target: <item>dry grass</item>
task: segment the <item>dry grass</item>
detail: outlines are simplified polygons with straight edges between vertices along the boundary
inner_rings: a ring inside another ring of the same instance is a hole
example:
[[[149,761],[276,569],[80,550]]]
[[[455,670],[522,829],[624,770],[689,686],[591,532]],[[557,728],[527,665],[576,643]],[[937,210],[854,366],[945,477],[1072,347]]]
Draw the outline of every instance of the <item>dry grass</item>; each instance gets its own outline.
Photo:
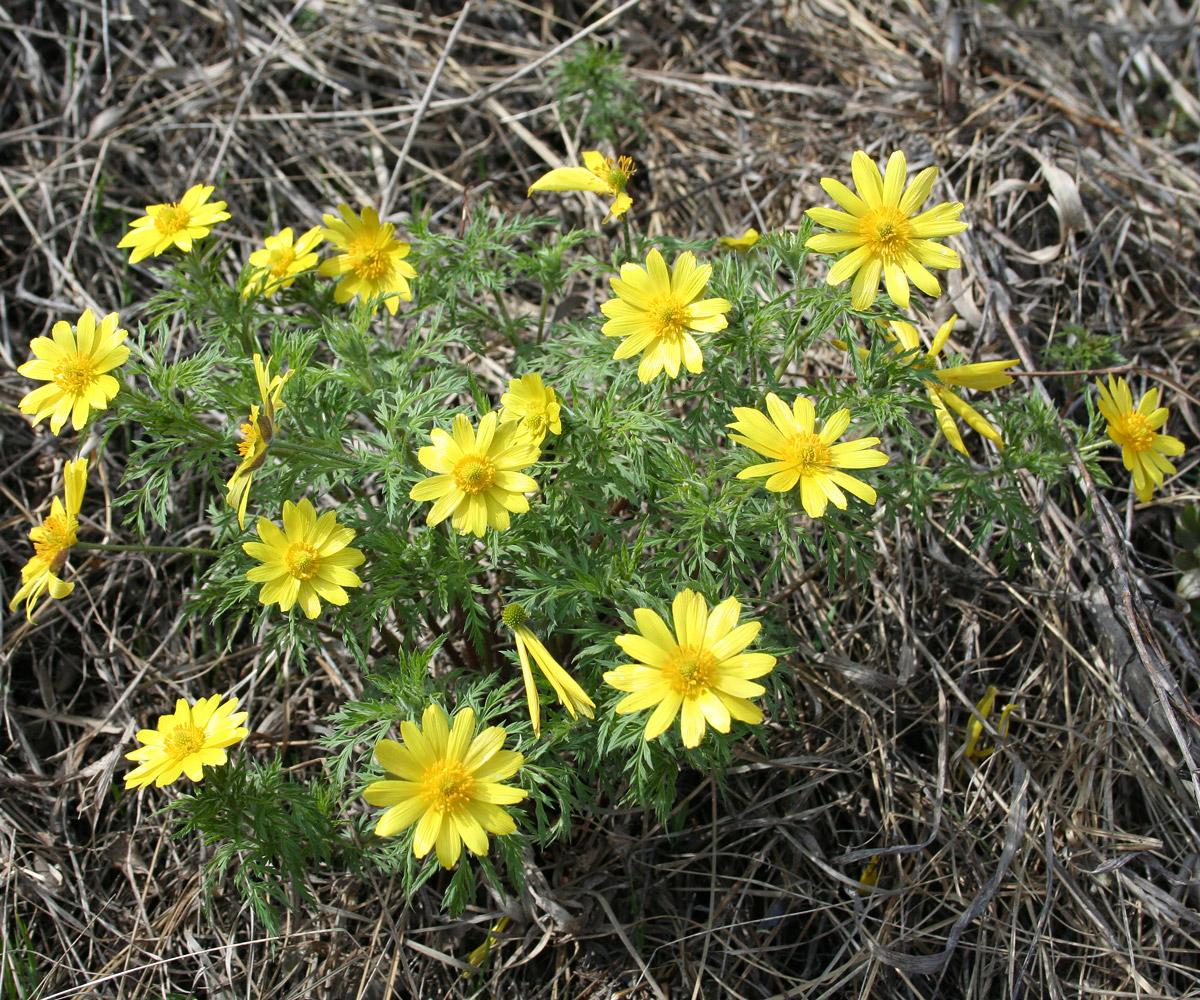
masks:
[[[3,618],[0,834],[0,980],[14,997],[734,997],[1168,997],[1200,995],[1200,729],[1193,627],[1174,610],[1170,564],[1173,502],[1137,507],[1116,491],[1097,492],[1081,468],[1074,491],[1040,497],[1039,542],[1016,568],[993,565],[930,509],[903,524],[879,526],[880,568],[869,582],[832,593],[798,567],[788,600],[798,719],[771,727],[769,759],[748,748],[720,792],[707,775],[684,775],[672,834],[641,814],[612,808],[580,818],[574,840],[532,859],[525,898],[443,919],[434,889],[403,900],[396,885],[329,870],[312,873],[320,905],[296,910],[270,941],[231,891],[206,903],[198,890],[202,854],[192,838],[172,839],[145,797],[112,798],[134,729],[172,697],[218,690],[223,678],[256,673],[260,689],[278,681],[247,642],[221,654],[179,612],[181,574],[170,563],[131,558],[96,564],[32,629],[15,613]],[[996,5],[781,0],[771,3],[629,5],[595,34],[620,40],[648,112],[637,181],[639,224],[658,234],[709,235],[792,226],[857,147],[940,164],[973,227],[956,242],[966,262],[950,289],[977,337],[1039,370],[1047,339],[1070,322],[1121,336],[1124,353],[1170,388],[1175,435],[1197,442],[1196,358],[1200,289],[1194,261],[1200,205],[1196,7],[1122,0]],[[338,0],[287,5],[14,0],[0,11],[0,372],[4,579],[9,587],[26,555],[24,532],[67,445],[17,417],[27,340],[86,306],[135,318],[154,287],[114,247],[132,210],[200,180],[217,183],[235,218],[299,225],[342,199],[407,206],[416,193],[443,229],[483,200],[521,212],[525,187],[546,165],[590,146],[560,115],[547,87],[548,53],[602,16],[599,5],[475,2],[467,12],[424,2],[415,10]],[[285,709],[256,722],[259,749],[287,741],[302,771],[327,708],[358,690],[354,670],[331,655],[286,690]],[[963,763],[962,726],[988,683],[1019,705],[1010,739],[979,767]],[[461,978],[461,963],[501,911],[514,917],[482,981]],[[1061,379],[1028,380],[1066,413],[1083,406]],[[1185,456],[1173,499],[1196,501],[1195,459]],[[121,450],[106,450],[101,481],[119,481]],[[878,888],[862,894],[857,878],[878,853]],[[118,520],[96,526],[121,540]]]

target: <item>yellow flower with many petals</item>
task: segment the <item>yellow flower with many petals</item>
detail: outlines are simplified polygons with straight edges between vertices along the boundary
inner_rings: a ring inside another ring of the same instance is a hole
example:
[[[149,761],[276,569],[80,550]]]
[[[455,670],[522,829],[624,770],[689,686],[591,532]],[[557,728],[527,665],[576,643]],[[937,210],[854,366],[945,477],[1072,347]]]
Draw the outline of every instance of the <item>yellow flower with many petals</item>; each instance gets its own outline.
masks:
[[[104,317],[97,328],[94,314],[88,309],[81,314],[74,330],[65,320],[54,324],[50,338],[39,337],[30,342],[30,348],[35,357],[17,369],[21,375],[49,383],[28,393],[20,402],[20,411],[34,416],[34,426],[48,415],[52,432],[57,435],[69,417],[75,430],[82,429],[91,409],[103,410],[119,390],[120,384],[109,372],[124,363],[129,357],[130,349],[122,343],[128,335],[127,330],[117,328],[118,314],[111,313]]]
[[[153,783],[159,788],[172,783],[185,773],[194,782],[202,781],[204,765],[221,766],[227,762],[226,748],[244,739],[250,732],[241,725],[247,717],[248,712],[234,712],[239,702],[235,697],[221,705],[221,695],[214,695],[206,699],[201,697],[193,707],[184,699],[177,699],[175,713],[160,716],[156,730],[145,729],[138,732],[136,738],[144,745],[127,754],[126,758],[141,763],[125,777],[126,788],[145,787]]]
[[[416,823],[413,847],[416,858],[423,858],[435,847],[440,864],[448,869],[458,862],[463,843],[477,856],[488,854],[487,832],[503,836],[517,830],[512,816],[500,806],[516,804],[526,798],[527,791],[499,783],[515,775],[524,762],[523,754],[502,749],[507,731],[500,727],[488,727],[475,736],[475,715],[469,707],[459,710],[451,721],[441,706],[429,705],[422,715],[423,730],[410,720],[401,723],[402,744],[385,738],[376,745],[375,756],[390,778],[370,783],[362,793],[370,805],[388,807],[375,826],[377,836],[394,836]]]
[[[882,275],[891,300],[902,309],[910,303],[909,280],[929,296],[940,295],[940,284],[927,268],[957,268],[962,265],[957,253],[933,240],[963,231],[969,224],[959,221],[962,203],[941,203],[920,214],[915,214],[928,197],[937,174],[937,167],[923,169],[905,190],[906,162],[903,152],[892,152],[883,177],[872,159],[861,149],[852,157],[852,172],[857,194],[835,179],[822,177],[821,186],[845,211],[813,207],[806,212],[814,221],[838,232],[814,235],[805,246],[822,253],[850,252],[831,267],[826,282],[836,286],[853,276],[852,307],[866,311],[875,300]]]
[[[292,369],[281,375],[269,376],[270,358],[264,366],[260,354],[255,353],[253,358],[261,406],[252,403],[248,422],[240,426],[242,438],[237,447],[241,462],[227,483],[226,502],[238,512],[239,527],[244,528],[249,491],[255,474],[264,463],[269,445],[274,436],[278,412],[286,405],[280,400],[283,387],[293,374]]]
[[[807,398],[798,395],[791,409],[773,393],[767,393],[766,402],[770,418],[756,410],[744,407],[733,408],[737,421],[727,425],[737,432],[728,436],[773,461],[747,467],[737,474],[739,479],[769,476],[764,486],[771,492],[787,492],[799,483],[802,505],[812,518],[822,517],[830,500],[840,509],[846,509],[847,503],[843,488],[871,505],[877,501],[876,491],[870,486],[839,470],[875,468],[887,464],[888,458],[883,452],[871,449],[881,439],[870,437],[834,444],[849,426],[850,412],[846,407],[835,413],[819,427],[813,405]]]
[[[548,431],[556,435],[562,432],[560,416],[561,406],[557,401],[554,389],[544,386],[540,374],[530,372],[519,379],[510,380],[507,392],[501,396],[500,424],[516,421],[522,432],[535,444],[540,446]]]
[[[637,374],[641,382],[648,383],[665,369],[672,378],[678,375],[681,363],[689,372],[698,373],[703,370],[702,354],[692,332],[714,333],[727,327],[726,314],[733,306],[724,298],[700,299],[712,274],[711,264],[698,265],[690,250],[680,254],[670,270],[657,249],[652,249],[647,256],[646,267],[631,263],[622,264],[619,278],[611,278],[610,283],[617,297],[602,304],[601,309],[608,320],[601,329],[605,336],[625,338],[613,355],[616,360],[642,353]]]
[[[384,295],[383,303],[392,315],[396,314],[399,300],[411,301],[412,295],[408,280],[417,276],[414,268],[404,260],[411,250],[410,244],[394,238],[394,223],[380,223],[377,212],[372,207],[364,207],[361,219],[346,204],[338,204],[341,220],[330,214],[322,215],[326,227],[322,236],[343,252],[319,265],[319,273],[325,277],[341,277],[334,294],[335,301],[340,304],[347,302],[357,294],[367,299]]]
[[[215,187],[198,184],[190,188],[179,202],[146,206],[146,215],[132,222],[130,230],[118,244],[118,248],[132,248],[130,263],[136,263],[151,255],[158,256],[170,247],[175,246],[184,251],[190,250],[193,241],[206,237],[213,226],[232,217],[225,210],[227,203],[223,201],[207,203]]]
[[[65,505],[57,496],[53,498],[50,512],[41,525],[31,529],[29,535],[34,544],[35,554],[22,569],[22,584],[10,602],[10,610],[15,610],[21,602],[25,602],[27,618],[31,620],[41,598],[47,592],[52,599],[63,599],[73,591],[75,584],[63,581],[58,575],[65,565],[70,548],[76,543],[79,524],[78,517],[86,484],[88,463],[86,459],[65,462],[64,470],[64,487]]]
[[[717,244],[723,248],[743,254],[748,253],[757,243],[761,238],[759,232],[753,228],[748,228],[741,237],[718,237]]]
[[[707,724],[724,733],[729,733],[732,719],[754,724],[762,721],[762,710],[747,699],[763,695],[766,689],[751,680],[771,672],[777,660],[771,654],[743,651],[756,637],[762,625],[756,621],[737,624],[742,605],[731,597],[709,611],[705,597],[687,588],[674,597],[672,612],[674,632],[654,610],[635,608],[634,616],[640,633],[617,636],[616,643],[633,661],[604,674],[605,683],[629,694],[613,707],[618,714],[654,708],[643,735],[647,741],[655,738],[671,726],[677,715],[681,715],[681,734],[685,747],[697,747],[703,738]]]
[[[324,240],[320,227],[312,227],[295,242],[293,231],[290,227],[284,227],[277,235],[265,237],[265,247],[250,254],[249,264],[255,269],[243,288],[242,297],[246,299],[257,293],[270,298],[276,291],[290,287],[298,275],[313,268],[317,262],[316,249]]]
[[[1152,388],[1145,393],[1135,409],[1130,390],[1124,378],[1115,378],[1110,375],[1107,388],[1097,379],[1100,396],[1099,411],[1108,424],[1107,433],[1111,440],[1121,446],[1124,467],[1131,472],[1137,497],[1143,504],[1150,501],[1154,488],[1163,486],[1164,473],[1175,473],[1175,467],[1165,456],[1178,456],[1184,452],[1185,446],[1179,439],[1158,432],[1166,424],[1170,409],[1158,406],[1158,388]]]
[[[283,530],[265,517],[259,517],[256,528],[261,542],[243,542],[244,552],[265,564],[248,570],[245,577],[252,582],[264,584],[259,593],[259,601],[265,605],[278,603],[282,611],[288,612],[297,602],[307,618],[314,619],[321,611],[321,599],[342,607],[349,599],[344,587],[360,587],[363,581],[351,570],[364,562],[365,556],[360,550],[347,547],[357,532],[337,524],[335,510],[327,511],[318,519],[310,500],[304,498],[297,504],[285,500],[283,507]]]
[[[527,615],[522,605],[510,602],[502,611],[501,620],[514,634],[534,735],[540,735],[540,702],[529,660],[531,656],[573,719],[581,715],[589,719],[594,717],[595,704],[581,687],[554,658],[526,624]]]
[[[477,433],[463,414],[455,416],[451,435],[438,427],[431,431],[431,445],[420,448],[417,457],[424,467],[435,473],[412,487],[409,496],[416,501],[435,501],[427,516],[427,524],[432,526],[453,515],[452,526],[461,534],[473,533],[482,538],[488,526],[503,531],[510,526],[510,514],[528,512],[529,504],[524,494],[538,490],[536,480],[520,471],[538,460],[539,448],[520,432],[516,423],[497,426],[497,414],[492,412],[482,417]]]
[[[623,156],[615,160],[605,157],[598,151],[583,152],[584,167],[555,168],[530,185],[527,196],[536,191],[588,191],[615,198],[605,218],[620,219],[632,205],[632,199],[625,191],[628,180],[636,170],[631,157]]]

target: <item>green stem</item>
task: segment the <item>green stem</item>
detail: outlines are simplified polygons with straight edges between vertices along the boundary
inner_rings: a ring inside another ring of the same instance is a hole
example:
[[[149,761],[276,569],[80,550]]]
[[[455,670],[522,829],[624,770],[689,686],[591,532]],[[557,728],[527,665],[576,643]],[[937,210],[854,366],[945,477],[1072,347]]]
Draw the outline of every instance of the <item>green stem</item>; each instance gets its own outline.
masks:
[[[505,334],[512,344],[514,349],[518,349],[522,346],[520,339],[513,327],[512,320],[503,300],[502,296],[498,290],[494,290],[492,294],[502,318]]]
[[[276,439],[271,442],[269,450],[280,455],[306,455],[325,459],[349,467],[354,467],[359,463],[353,457],[344,452],[335,451],[295,442],[286,442]]]
[[[76,541],[72,547],[87,550],[117,552],[147,552],[165,554],[180,554],[210,556],[215,557],[221,554],[218,550],[181,546],[132,545],[86,542]]]
[[[627,213],[622,216],[624,240],[627,257],[631,262],[634,258],[632,247],[631,231]]]
[[[542,297],[539,313],[536,343],[540,345],[543,339],[545,319],[548,309],[548,302],[549,296],[545,288],[543,288]]]

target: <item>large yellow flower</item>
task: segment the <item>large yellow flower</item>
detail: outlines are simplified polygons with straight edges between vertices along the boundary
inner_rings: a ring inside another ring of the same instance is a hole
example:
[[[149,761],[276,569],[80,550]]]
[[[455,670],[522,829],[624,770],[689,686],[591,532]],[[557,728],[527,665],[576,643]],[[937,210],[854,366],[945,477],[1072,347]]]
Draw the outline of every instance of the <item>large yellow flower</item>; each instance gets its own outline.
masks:
[[[361,550],[347,547],[357,532],[337,524],[335,510],[327,511],[318,519],[310,500],[304,498],[297,504],[285,500],[283,507],[283,530],[265,517],[259,517],[256,528],[261,542],[243,542],[244,552],[265,564],[250,569],[245,575],[248,580],[264,584],[259,593],[259,601],[265,605],[278,603],[282,611],[288,612],[297,602],[309,620],[320,614],[321,598],[337,606],[344,606],[349,599],[344,587],[360,587],[363,581],[351,570],[363,563],[365,557]]]
[[[630,694],[615,705],[616,713],[628,713],[656,706],[646,725],[644,739],[656,739],[681,713],[681,735],[686,748],[700,745],[707,723],[722,733],[729,733],[732,719],[754,724],[762,721],[762,710],[747,699],[765,694],[765,688],[751,680],[771,672],[777,660],[771,654],[744,651],[761,629],[757,620],[737,625],[742,605],[731,597],[710,611],[703,596],[687,588],[675,596],[672,609],[674,632],[655,611],[640,607],[633,612],[640,633],[617,636],[617,645],[636,662],[624,664],[604,674],[605,683]]]
[[[48,415],[52,432],[57,435],[69,416],[76,431],[82,428],[92,408],[103,410],[119,390],[120,384],[109,372],[124,363],[131,351],[123,343],[129,332],[117,327],[118,314],[111,313],[104,317],[97,328],[94,314],[87,308],[81,315],[74,329],[64,320],[54,324],[51,338],[37,337],[29,343],[35,358],[18,367],[19,374],[49,383],[30,392],[20,402],[20,411],[34,416],[34,426]]]
[[[213,226],[232,217],[225,210],[227,203],[223,201],[207,203],[215,187],[198,184],[190,188],[179,202],[146,206],[146,216],[133,220],[130,230],[118,244],[118,248],[132,247],[130,262],[134,264],[151,255],[158,256],[170,247],[175,246],[184,251],[190,250],[193,241],[206,237]]]
[[[88,460],[66,461],[64,468],[64,485],[65,505],[57,496],[52,499],[51,511],[41,525],[31,529],[29,535],[34,544],[35,554],[22,569],[22,584],[10,602],[10,610],[15,610],[20,603],[25,601],[27,617],[30,621],[41,598],[47,592],[52,599],[63,599],[74,590],[74,583],[63,581],[57,574],[61,572],[66,562],[70,548],[76,543],[79,524],[78,517],[86,484]]]
[[[280,400],[283,387],[293,374],[292,369],[281,375],[269,376],[270,358],[264,366],[260,354],[254,353],[253,358],[261,405],[251,404],[248,422],[240,426],[242,438],[237,447],[241,462],[227,483],[226,502],[238,512],[239,527],[244,528],[249,491],[256,471],[263,465],[269,445],[274,436],[277,414],[286,405]]]
[[[905,190],[906,159],[901,151],[892,152],[883,177],[872,159],[861,149],[852,157],[852,172],[857,195],[836,179],[821,178],[822,188],[846,211],[815,207],[805,213],[818,223],[839,232],[814,235],[805,246],[822,253],[852,251],[832,265],[826,281],[835,286],[856,275],[852,288],[852,306],[861,311],[869,308],[877,296],[881,275],[894,304],[906,309],[910,301],[909,281],[931,297],[941,294],[940,284],[927,268],[958,268],[962,264],[956,252],[932,240],[964,231],[968,224],[958,220],[963,204],[941,203],[922,213],[914,215],[929,196],[938,168],[926,167]]]
[[[380,223],[377,212],[372,207],[363,207],[361,220],[348,205],[338,204],[341,220],[330,214],[322,215],[327,228],[321,234],[343,253],[320,264],[319,274],[329,277],[341,277],[333,295],[339,304],[347,302],[357,294],[367,299],[384,295],[383,303],[393,316],[397,311],[399,299],[411,302],[412,294],[408,280],[416,277],[416,270],[404,260],[411,250],[410,244],[394,238],[394,223]]]
[[[787,492],[799,484],[803,506],[812,518],[822,517],[830,499],[840,510],[848,507],[843,488],[871,505],[877,501],[876,491],[870,486],[839,470],[875,468],[887,464],[888,458],[883,452],[870,449],[881,439],[870,437],[834,444],[849,426],[850,412],[848,408],[839,409],[818,428],[814,406],[806,397],[797,396],[791,409],[773,393],[767,393],[766,402],[770,418],[756,410],[744,407],[733,408],[737,421],[727,425],[735,431],[730,437],[773,461],[748,466],[737,474],[739,479],[769,476],[764,486],[771,492]]]
[[[418,458],[422,465],[436,474],[415,484],[410,491],[410,498],[416,501],[435,501],[427,516],[427,524],[435,525],[453,514],[452,526],[461,534],[472,533],[482,538],[488,526],[503,531],[510,526],[509,512],[520,513],[528,511],[529,503],[524,494],[538,490],[536,480],[520,471],[538,460],[539,448],[519,432],[517,423],[508,423],[497,427],[497,414],[492,412],[482,417],[477,433],[463,414],[455,416],[451,435],[438,427],[431,431],[431,445],[420,448]]]
[[[417,823],[413,845],[415,857],[424,858],[434,846],[441,866],[451,868],[459,859],[463,843],[476,855],[487,855],[489,847],[486,832],[506,836],[517,829],[512,816],[500,806],[522,802],[528,792],[499,783],[515,774],[524,762],[523,754],[502,749],[506,734],[502,727],[490,727],[475,735],[475,715],[469,707],[459,710],[452,723],[441,706],[431,705],[423,711],[423,730],[410,720],[401,723],[402,744],[386,738],[378,743],[374,755],[391,778],[370,783],[363,792],[369,804],[388,807],[374,829],[378,836],[392,836]]]
[[[251,253],[248,263],[256,269],[243,287],[242,298],[248,298],[256,293],[270,298],[276,291],[290,287],[298,275],[314,267],[318,256],[315,251],[324,239],[320,227],[313,227],[294,242],[293,230],[288,226],[273,236],[265,236],[265,248]]]
[[[1150,502],[1154,488],[1162,486],[1165,473],[1175,474],[1175,467],[1165,456],[1178,456],[1184,452],[1185,446],[1179,439],[1157,432],[1166,424],[1170,409],[1158,406],[1158,388],[1151,388],[1145,393],[1135,409],[1130,390],[1124,378],[1115,378],[1110,375],[1107,388],[1097,379],[1100,396],[1099,411],[1108,424],[1108,436],[1121,447],[1124,467],[1132,473],[1135,492],[1140,502]]]
[[[589,719],[594,717],[595,704],[581,687],[554,658],[526,624],[527,615],[521,604],[510,603],[502,611],[502,621],[514,634],[534,735],[540,735],[540,701],[529,661],[531,656],[573,719],[581,714]]]
[[[670,270],[658,249],[652,249],[647,256],[646,267],[631,263],[621,265],[620,278],[610,278],[611,287],[618,297],[602,304],[601,310],[609,320],[601,329],[606,336],[625,338],[613,355],[616,360],[642,353],[637,375],[642,383],[648,383],[665,369],[672,378],[678,375],[681,363],[689,372],[698,373],[703,369],[702,353],[691,332],[715,333],[728,326],[725,315],[733,306],[723,298],[700,299],[712,274],[711,264],[698,265],[690,250],[680,254]]]
[[[605,157],[598,151],[583,152],[584,167],[557,168],[545,174],[530,186],[527,197],[535,191],[588,191],[615,198],[605,218],[620,219],[632,205],[632,199],[625,191],[628,180],[635,171],[634,161],[629,157],[623,156],[615,160]]]
[[[247,717],[247,712],[234,712],[238,704],[236,696],[222,705],[220,694],[201,699],[192,707],[185,699],[177,699],[175,713],[160,716],[155,730],[145,729],[138,732],[135,738],[144,745],[125,755],[127,759],[142,762],[125,777],[126,789],[144,787],[153,782],[158,788],[176,781],[184,772],[194,782],[202,781],[204,765],[220,766],[228,762],[225,748],[243,740],[250,732],[241,725]]]
[[[561,407],[556,398],[554,388],[545,387],[539,373],[529,373],[518,379],[510,380],[507,392],[501,396],[500,424],[516,421],[522,432],[535,444],[540,446],[548,431],[556,435],[562,432],[560,416]]]

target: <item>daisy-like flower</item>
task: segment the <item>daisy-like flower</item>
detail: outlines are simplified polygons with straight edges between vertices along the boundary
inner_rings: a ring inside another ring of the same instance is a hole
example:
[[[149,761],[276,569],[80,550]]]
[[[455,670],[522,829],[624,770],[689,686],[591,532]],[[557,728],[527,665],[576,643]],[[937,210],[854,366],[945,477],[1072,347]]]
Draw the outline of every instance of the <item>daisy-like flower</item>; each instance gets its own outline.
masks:
[[[905,190],[906,158],[901,151],[892,152],[883,177],[872,159],[861,149],[852,157],[852,172],[857,195],[836,179],[822,177],[821,186],[845,211],[816,207],[806,211],[814,221],[838,232],[814,235],[805,246],[822,253],[852,251],[832,265],[826,282],[838,286],[853,275],[852,306],[860,311],[869,308],[877,296],[881,275],[894,304],[906,309],[910,301],[909,280],[928,295],[938,296],[942,288],[927,268],[958,268],[962,264],[956,252],[932,240],[962,232],[969,224],[959,221],[962,203],[941,203],[920,214],[915,214],[928,197],[937,174],[937,167],[924,168]]]
[[[582,688],[553,657],[526,624],[527,614],[523,606],[517,603],[510,603],[503,608],[501,615],[502,622],[513,632],[518,653],[534,734],[540,736],[540,702],[529,660],[531,655],[538,668],[547,679],[572,718],[577,718],[581,714],[589,719],[594,718],[594,703]]]
[[[723,249],[730,250],[743,254],[748,253],[757,243],[761,238],[759,232],[753,228],[748,228],[741,237],[718,237],[717,242]]]
[[[520,434],[516,422],[497,426],[497,414],[492,412],[482,417],[477,433],[463,414],[455,416],[451,435],[437,427],[431,431],[431,445],[420,448],[418,458],[422,465],[436,474],[415,484],[410,491],[410,498],[416,501],[435,501],[427,516],[427,524],[432,526],[453,515],[452,526],[461,534],[473,533],[482,538],[488,526],[503,531],[510,526],[510,513],[528,512],[529,504],[524,494],[538,490],[536,480],[520,471],[538,460],[540,450],[530,439]]]
[[[475,736],[475,717],[471,708],[462,708],[451,721],[441,706],[431,705],[423,712],[423,729],[408,719],[400,724],[403,744],[385,738],[376,745],[375,757],[391,778],[370,783],[362,793],[370,805],[388,807],[375,826],[377,836],[394,836],[416,823],[413,847],[416,858],[423,858],[435,847],[440,865],[450,869],[459,859],[463,843],[476,855],[488,854],[487,832],[502,836],[513,833],[517,827],[511,815],[500,806],[516,804],[526,798],[527,791],[499,783],[515,775],[524,762],[523,754],[502,749],[507,731],[501,727],[488,727]]]
[[[560,417],[561,407],[556,398],[554,389],[544,386],[540,374],[530,372],[519,379],[510,380],[508,390],[501,398],[500,424],[516,421],[523,433],[535,444],[540,446],[548,431],[556,435],[562,432]]]
[[[54,599],[63,599],[74,590],[74,583],[63,581],[58,575],[65,565],[70,548],[76,543],[79,524],[78,517],[86,484],[88,463],[86,459],[66,462],[64,468],[64,487],[65,505],[57,496],[53,498],[50,512],[41,525],[31,529],[29,535],[34,544],[35,554],[22,569],[22,584],[10,603],[10,610],[15,610],[21,602],[25,602],[27,617],[32,622],[34,612],[43,595],[47,593]]]
[[[791,409],[773,393],[767,393],[766,402],[770,418],[756,410],[744,407],[733,408],[737,421],[727,425],[737,432],[728,436],[773,461],[747,467],[738,473],[737,478],[744,479],[767,476],[766,488],[773,492],[787,492],[799,484],[802,503],[810,517],[822,517],[830,500],[840,509],[847,509],[847,500],[843,488],[871,505],[877,501],[877,493],[871,486],[839,470],[875,468],[887,464],[887,455],[870,447],[881,442],[877,436],[834,444],[849,426],[850,412],[847,407],[837,411],[819,428],[813,404],[806,398],[798,395]]]
[[[261,405],[251,404],[248,422],[240,426],[242,438],[237,447],[241,462],[227,483],[226,502],[238,511],[239,528],[244,528],[249,491],[256,471],[264,464],[269,445],[273,437],[278,412],[286,405],[280,400],[283,387],[293,374],[292,369],[281,375],[269,376],[270,358],[264,366],[260,354],[254,353],[253,358]]]
[[[703,596],[687,588],[675,596],[672,609],[674,632],[655,611],[639,607],[633,612],[640,633],[617,636],[616,643],[633,661],[604,674],[605,683],[628,694],[613,709],[621,714],[655,707],[645,727],[644,738],[651,741],[671,726],[677,715],[681,715],[681,735],[686,748],[700,745],[707,723],[722,733],[730,732],[731,718],[753,724],[763,721],[762,710],[747,699],[765,694],[765,688],[751,680],[771,672],[777,660],[771,654],[744,651],[760,632],[761,624],[757,620],[737,625],[742,605],[731,597],[710,610]]]
[[[341,278],[334,292],[335,301],[342,305],[358,294],[365,299],[384,295],[383,303],[392,315],[396,314],[399,300],[411,301],[412,295],[408,280],[417,276],[414,268],[404,260],[412,246],[394,238],[394,223],[380,223],[377,212],[372,207],[363,207],[361,218],[348,205],[338,204],[340,219],[328,213],[322,216],[327,227],[321,234],[343,253],[323,262],[318,269],[322,276]]]
[[[244,552],[265,564],[247,570],[246,579],[264,584],[259,593],[259,601],[265,605],[278,603],[282,611],[288,612],[297,602],[308,619],[313,619],[320,613],[321,599],[342,607],[349,601],[344,587],[360,587],[363,581],[351,570],[363,563],[365,557],[361,550],[347,547],[357,532],[337,524],[335,510],[325,511],[318,520],[311,501],[304,497],[298,504],[285,500],[283,507],[283,530],[265,517],[259,517],[256,528],[261,542],[243,542]]]
[[[298,275],[314,267],[317,261],[316,249],[324,240],[320,227],[313,227],[294,242],[293,230],[288,226],[273,236],[265,236],[265,247],[250,254],[249,262],[255,269],[242,291],[242,298],[248,298],[256,293],[269,298],[277,291],[291,286]]]
[[[670,270],[658,249],[652,249],[647,256],[645,268],[633,263],[622,264],[619,278],[610,278],[610,284],[618,297],[602,303],[601,310],[608,320],[601,329],[605,336],[625,338],[613,354],[615,360],[642,353],[637,374],[641,382],[648,383],[665,369],[672,378],[678,375],[681,363],[691,373],[703,371],[703,357],[692,332],[714,333],[728,326],[725,314],[731,310],[731,303],[723,298],[700,299],[712,274],[711,264],[698,265],[690,250],[680,254]]]
[[[1100,396],[1099,411],[1108,424],[1107,435],[1121,447],[1124,467],[1131,472],[1137,497],[1143,504],[1150,501],[1154,488],[1162,486],[1165,473],[1175,474],[1175,467],[1165,456],[1178,456],[1184,452],[1185,446],[1179,439],[1158,432],[1166,424],[1170,409],[1158,406],[1158,388],[1151,388],[1145,393],[1135,409],[1130,389],[1124,378],[1115,378],[1110,374],[1107,387],[1097,378]]]
[[[194,782],[202,781],[204,765],[221,766],[227,762],[226,748],[244,739],[250,732],[241,725],[248,716],[248,712],[234,712],[239,702],[235,697],[221,705],[221,694],[201,699],[192,707],[185,699],[178,699],[174,713],[160,716],[155,730],[145,729],[138,732],[135,738],[144,745],[125,755],[127,759],[140,762],[138,767],[125,776],[126,789],[145,787],[153,783],[159,788],[172,783],[185,773]]]
[[[213,226],[232,217],[224,210],[228,204],[223,201],[208,203],[215,187],[198,184],[190,188],[179,202],[146,206],[146,215],[133,221],[128,232],[118,244],[118,248],[132,248],[130,263],[136,263],[151,255],[158,256],[170,247],[175,246],[184,251],[190,250],[193,241],[206,237]]]
[[[52,432],[57,435],[69,417],[75,430],[81,429],[93,408],[103,410],[119,390],[120,384],[109,372],[124,363],[131,351],[123,343],[129,332],[117,327],[118,314],[110,313],[102,319],[98,328],[92,310],[85,309],[74,328],[66,321],[55,322],[50,337],[37,337],[29,343],[35,358],[19,366],[18,372],[26,377],[48,382],[24,396],[19,405],[21,412],[34,415],[34,426],[48,415]]]
[[[614,197],[606,218],[620,219],[632,205],[632,199],[625,191],[628,180],[636,170],[631,157],[621,156],[615,161],[605,157],[598,151],[583,152],[584,167],[555,168],[530,185],[527,196],[536,191],[587,191]]]

